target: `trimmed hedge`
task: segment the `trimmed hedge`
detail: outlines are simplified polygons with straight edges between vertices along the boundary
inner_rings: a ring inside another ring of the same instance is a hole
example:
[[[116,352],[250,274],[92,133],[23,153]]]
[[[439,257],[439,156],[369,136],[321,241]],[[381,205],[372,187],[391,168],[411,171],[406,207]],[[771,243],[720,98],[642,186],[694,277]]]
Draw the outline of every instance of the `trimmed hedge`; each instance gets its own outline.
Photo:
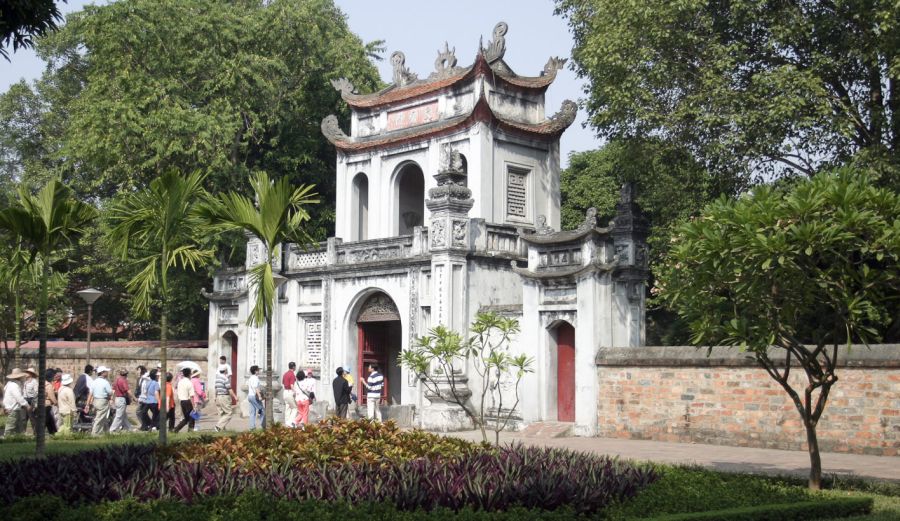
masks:
[[[819,502],[805,502],[785,504],[762,505],[705,512],[700,512],[668,515],[651,518],[641,521],[808,521],[864,515],[871,513],[873,502],[872,498],[842,498]]]

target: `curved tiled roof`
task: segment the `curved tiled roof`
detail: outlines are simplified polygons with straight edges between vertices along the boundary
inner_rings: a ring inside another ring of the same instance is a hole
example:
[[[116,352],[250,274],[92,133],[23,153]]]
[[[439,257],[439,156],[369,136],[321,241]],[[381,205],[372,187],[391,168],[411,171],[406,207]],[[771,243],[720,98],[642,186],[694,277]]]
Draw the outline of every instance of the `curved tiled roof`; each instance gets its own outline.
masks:
[[[353,138],[345,134],[337,125],[336,117],[332,116],[325,118],[322,123],[322,129],[324,136],[340,150],[349,151],[360,151],[387,145],[401,144],[427,137],[440,136],[470,127],[478,122],[490,123],[502,129],[531,136],[557,137],[574,122],[578,106],[570,100],[565,100],[559,112],[541,123],[533,124],[514,121],[496,113],[482,94],[472,110],[465,114],[432,123],[385,134],[360,138]]]

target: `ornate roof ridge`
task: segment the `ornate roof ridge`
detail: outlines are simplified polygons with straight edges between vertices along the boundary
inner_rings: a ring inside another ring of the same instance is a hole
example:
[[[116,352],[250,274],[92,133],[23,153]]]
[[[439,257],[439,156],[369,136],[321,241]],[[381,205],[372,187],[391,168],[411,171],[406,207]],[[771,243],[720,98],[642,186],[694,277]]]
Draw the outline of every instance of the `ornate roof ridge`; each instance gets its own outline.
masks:
[[[354,108],[369,108],[404,101],[445,88],[472,77],[479,72],[486,73],[490,70],[492,78],[498,78],[510,86],[528,89],[545,89],[555,80],[557,73],[567,62],[567,58],[550,57],[538,76],[522,76],[515,73],[503,60],[505,52],[505,35],[509,26],[504,22],[499,22],[493,29],[493,38],[485,48],[480,42],[474,63],[467,67],[458,67],[455,48],[451,49],[446,41],[443,50],[439,49],[435,64],[435,71],[422,80],[405,66],[405,55],[399,51],[392,52],[390,60],[393,67],[393,82],[383,89],[372,93],[360,94],[352,83],[346,78],[330,80],[335,89],[341,92],[342,99]]]
[[[443,120],[382,134],[357,138],[349,136],[340,128],[339,121],[335,115],[326,116],[321,123],[321,130],[324,136],[340,150],[363,150],[379,146],[433,135],[477,122],[495,122],[501,128],[513,131],[550,136],[558,136],[574,122],[577,112],[577,104],[566,99],[557,113],[540,123],[534,124],[518,122],[505,117],[495,111],[490,105],[483,91],[478,100],[469,112]]]

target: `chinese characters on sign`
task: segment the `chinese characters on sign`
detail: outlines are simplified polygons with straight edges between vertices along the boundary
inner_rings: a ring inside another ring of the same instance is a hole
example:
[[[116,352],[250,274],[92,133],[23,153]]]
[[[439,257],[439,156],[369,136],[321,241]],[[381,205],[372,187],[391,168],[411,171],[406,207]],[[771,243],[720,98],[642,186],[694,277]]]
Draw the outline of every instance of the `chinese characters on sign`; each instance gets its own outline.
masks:
[[[437,100],[433,102],[387,113],[387,130],[391,131],[433,122],[438,119],[438,105]]]

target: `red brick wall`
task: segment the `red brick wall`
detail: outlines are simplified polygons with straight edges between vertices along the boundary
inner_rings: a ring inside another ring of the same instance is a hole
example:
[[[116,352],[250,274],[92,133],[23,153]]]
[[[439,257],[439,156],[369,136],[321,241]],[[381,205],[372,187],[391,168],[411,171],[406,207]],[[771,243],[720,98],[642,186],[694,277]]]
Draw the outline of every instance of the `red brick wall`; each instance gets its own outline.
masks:
[[[761,368],[742,360],[730,365],[726,362],[719,364],[706,358],[704,349],[699,357],[672,359],[642,360],[639,365],[620,360],[607,364],[598,358],[599,392],[599,435],[608,437],[806,450],[806,436],[797,411],[786,392]],[[837,372],[839,380],[832,390],[817,430],[821,450],[894,456],[900,454],[900,370],[883,363],[867,363],[868,367],[840,367]],[[791,376],[793,386],[801,389],[805,376],[796,369]]]

